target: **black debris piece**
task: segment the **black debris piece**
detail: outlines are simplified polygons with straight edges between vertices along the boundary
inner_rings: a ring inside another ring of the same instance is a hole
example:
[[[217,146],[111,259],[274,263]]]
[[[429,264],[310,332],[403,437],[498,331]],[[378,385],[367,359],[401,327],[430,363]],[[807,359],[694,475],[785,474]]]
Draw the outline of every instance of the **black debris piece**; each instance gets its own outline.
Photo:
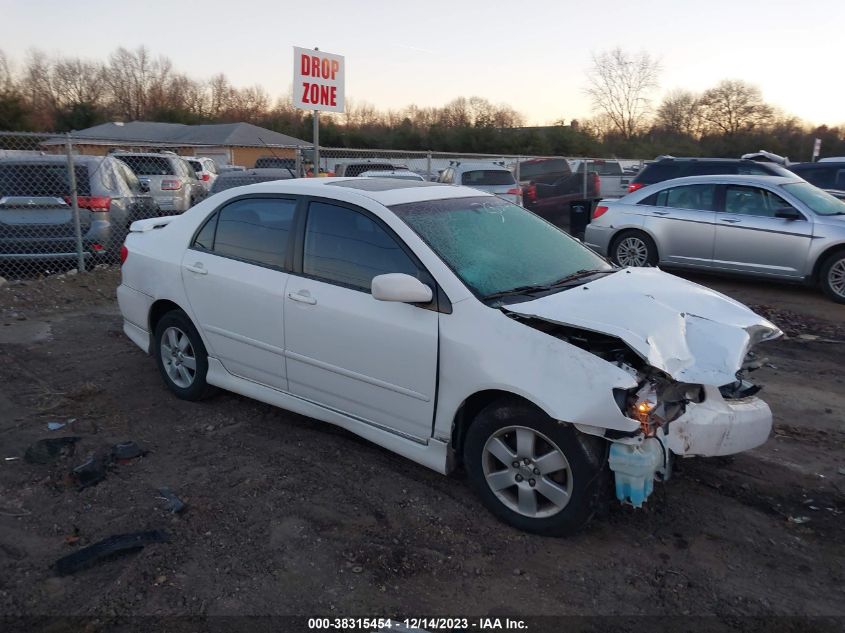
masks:
[[[55,461],[62,457],[74,455],[75,443],[82,439],[80,436],[66,436],[64,437],[42,439],[37,441],[27,448],[24,458],[28,463],[47,464]]]
[[[142,450],[138,444],[134,441],[130,440],[113,445],[111,452],[112,457],[116,460],[130,460],[145,455],[147,451]]]
[[[160,495],[167,501],[167,509],[174,513],[178,513],[182,511],[186,508],[186,504],[167,487],[159,488]]]
[[[74,468],[71,474],[73,480],[80,490],[97,484],[106,478],[107,470],[110,462],[109,458],[101,456],[96,456],[89,459],[85,462]]]
[[[59,559],[52,566],[60,577],[72,574],[118,555],[140,550],[147,544],[169,542],[169,536],[164,530],[152,530],[142,532],[114,535]]]

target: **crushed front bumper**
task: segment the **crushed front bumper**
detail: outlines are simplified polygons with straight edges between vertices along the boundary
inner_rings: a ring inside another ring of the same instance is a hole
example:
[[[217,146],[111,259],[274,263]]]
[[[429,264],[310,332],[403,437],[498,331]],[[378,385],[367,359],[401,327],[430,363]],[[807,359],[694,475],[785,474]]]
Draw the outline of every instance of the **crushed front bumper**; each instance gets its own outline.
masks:
[[[678,456],[719,456],[733,454],[752,449],[765,443],[770,435],[772,427],[772,413],[767,404],[758,398],[753,396],[735,400],[724,400],[717,387],[705,386],[705,397],[702,402],[695,404],[688,404],[684,414],[669,424],[664,440],[667,448]]]

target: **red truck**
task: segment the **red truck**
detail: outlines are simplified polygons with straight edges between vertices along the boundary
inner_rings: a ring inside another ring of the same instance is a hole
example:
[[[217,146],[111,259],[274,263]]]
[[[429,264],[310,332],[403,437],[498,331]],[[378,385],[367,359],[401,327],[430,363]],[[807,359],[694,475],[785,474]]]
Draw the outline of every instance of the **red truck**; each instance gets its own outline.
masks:
[[[582,165],[578,172],[573,172],[568,161],[562,158],[538,158],[521,162],[519,166],[519,180],[522,188],[523,206],[556,225],[568,230],[574,235],[582,234],[595,204],[601,197],[601,185],[599,174],[589,169],[585,179]]]

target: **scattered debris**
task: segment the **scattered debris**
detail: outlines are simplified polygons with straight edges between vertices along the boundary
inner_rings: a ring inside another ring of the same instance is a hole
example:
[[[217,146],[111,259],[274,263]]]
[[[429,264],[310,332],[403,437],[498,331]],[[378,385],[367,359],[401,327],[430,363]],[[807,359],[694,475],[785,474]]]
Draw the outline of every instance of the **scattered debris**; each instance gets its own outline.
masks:
[[[62,457],[74,455],[75,445],[82,438],[78,436],[65,436],[65,437],[42,439],[37,441],[27,449],[24,458],[28,463],[47,464],[53,462]]]
[[[136,551],[151,543],[161,543],[169,541],[169,535],[161,530],[153,530],[126,534],[114,535],[59,559],[52,566],[59,576],[69,575],[85,569],[114,555]]]
[[[60,422],[54,421],[47,423],[47,430],[53,431],[61,429],[65,427],[69,422]]]
[[[364,572],[363,571],[363,567],[361,566],[353,566],[351,569],[352,572],[356,574]]]
[[[125,462],[145,455],[147,451],[142,450],[138,444],[134,441],[130,440],[113,445],[111,452],[113,459],[119,462]]]
[[[16,461],[22,459],[19,457],[15,456],[9,456],[11,457],[6,457],[5,456],[4,461]]]
[[[810,521],[810,518],[805,516],[796,516],[798,517],[789,516],[788,521],[795,524],[802,524],[806,523]]]
[[[30,515],[31,513],[30,511],[20,508],[14,509],[4,508],[0,507],[0,516],[15,517],[20,517]]]
[[[102,456],[94,456],[73,469],[71,476],[73,483],[81,490],[97,484],[105,479],[110,460]]]
[[[186,504],[167,487],[159,488],[160,497],[168,502],[167,509],[173,513],[179,513],[186,508]]]
[[[845,467],[843,467],[838,469],[838,473],[841,475],[845,475]]]

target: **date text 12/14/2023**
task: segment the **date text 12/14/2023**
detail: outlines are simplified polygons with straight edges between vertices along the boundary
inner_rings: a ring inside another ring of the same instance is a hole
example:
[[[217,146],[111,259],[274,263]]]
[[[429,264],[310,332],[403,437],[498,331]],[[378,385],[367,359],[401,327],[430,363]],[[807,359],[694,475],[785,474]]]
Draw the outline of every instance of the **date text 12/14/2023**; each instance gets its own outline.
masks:
[[[471,618],[461,617],[411,617],[398,620],[383,618],[308,618],[308,630],[328,630],[369,631],[373,633],[378,633],[384,631],[434,631],[443,630],[452,632],[469,631],[528,630],[527,622],[518,618],[484,617]]]

